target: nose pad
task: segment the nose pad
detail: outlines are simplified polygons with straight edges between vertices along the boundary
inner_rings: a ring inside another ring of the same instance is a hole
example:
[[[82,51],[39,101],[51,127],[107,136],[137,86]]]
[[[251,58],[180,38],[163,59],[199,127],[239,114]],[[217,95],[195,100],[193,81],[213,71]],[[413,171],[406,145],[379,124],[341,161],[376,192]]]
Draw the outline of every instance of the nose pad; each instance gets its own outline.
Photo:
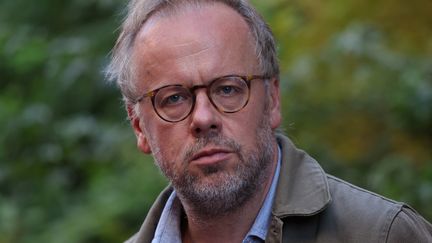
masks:
[[[204,91],[197,91],[194,108],[191,114],[191,120],[190,129],[192,134],[196,137],[200,137],[210,132],[218,132],[221,128],[221,120],[220,113],[216,107],[213,104],[210,99]]]

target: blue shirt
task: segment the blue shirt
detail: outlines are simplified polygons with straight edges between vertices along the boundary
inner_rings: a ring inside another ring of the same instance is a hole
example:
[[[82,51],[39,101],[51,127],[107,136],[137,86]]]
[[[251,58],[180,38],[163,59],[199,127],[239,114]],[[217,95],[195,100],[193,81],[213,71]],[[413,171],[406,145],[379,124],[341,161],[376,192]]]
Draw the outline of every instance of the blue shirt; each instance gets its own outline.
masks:
[[[182,205],[176,194],[175,189],[171,194],[165,205],[158,223],[152,243],[177,243],[182,242],[181,237],[181,230],[180,225],[181,221]],[[270,222],[271,211],[277,183],[280,171],[281,150],[278,146],[278,161],[275,173],[274,174],[271,185],[263,204],[251,228],[244,239],[242,243],[255,243],[264,242],[265,240]]]

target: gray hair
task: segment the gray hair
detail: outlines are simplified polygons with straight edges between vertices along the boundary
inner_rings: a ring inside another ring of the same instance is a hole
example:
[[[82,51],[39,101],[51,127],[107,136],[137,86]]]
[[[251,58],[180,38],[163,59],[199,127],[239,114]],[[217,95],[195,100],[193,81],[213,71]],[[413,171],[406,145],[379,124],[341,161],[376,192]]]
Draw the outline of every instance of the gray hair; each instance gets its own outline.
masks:
[[[133,80],[133,72],[131,62],[134,41],[143,24],[153,15],[164,10],[168,10],[187,5],[205,3],[212,3],[219,2],[225,4],[233,9],[241,15],[248,25],[252,36],[255,40],[256,53],[260,68],[263,76],[279,78],[279,68],[276,51],[274,37],[270,29],[261,16],[249,2],[248,0],[131,0],[129,3],[126,17],[121,27],[121,32],[112,52],[112,59],[105,71],[107,78],[112,81],[116,81],[121,90],[125,103],[133,103],[138,95]]]

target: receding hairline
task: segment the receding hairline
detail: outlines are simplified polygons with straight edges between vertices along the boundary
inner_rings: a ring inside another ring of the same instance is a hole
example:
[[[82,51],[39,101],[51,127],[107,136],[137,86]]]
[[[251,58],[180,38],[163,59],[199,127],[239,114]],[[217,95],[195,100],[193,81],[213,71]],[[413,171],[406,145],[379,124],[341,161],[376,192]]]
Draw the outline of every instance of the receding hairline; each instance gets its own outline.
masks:
[[[149,14],[147,17],[141,24],[133,39],[132,46],[134,45],[137,38],[143,30],[160,20],[164,18],[170,18],[181,15],[185,14],[189,11],[197,10],[201,10],[208,7],[217,6],[223,6],[227,9],[236,14],[240,18],[238,18],[244,25],[250,37],[255,38],[252,34],[251,28],[247,22],[241,14],[234,8],[228,4],[222,1],[214,1],[206,0],[208,1],[190,0],[179,0],[178,3],[166,4],[157,8]]]

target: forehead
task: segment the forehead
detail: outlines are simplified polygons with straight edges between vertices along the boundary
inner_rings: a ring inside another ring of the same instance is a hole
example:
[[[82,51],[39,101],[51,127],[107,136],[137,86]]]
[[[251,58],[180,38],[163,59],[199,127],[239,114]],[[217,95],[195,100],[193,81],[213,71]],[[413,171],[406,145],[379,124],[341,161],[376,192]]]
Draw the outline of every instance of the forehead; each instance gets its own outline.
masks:
[[[207,72],[224,75],[238,73],[238,69],[243,65],[252,66],[256,64],[255,46],[246,21],[233,9],[221,3],[205,3],[207,4],[185,6],[172,11],[154,15],[145,23],[135,39],[133,57],[138,66],[136,70],[140,80],[144,80],[149,76],[161,76],[175,73],[175,75],[197,75],[206,76]],[[210,76],[206,78],[215,78]]]
[[[153,14],[141,28],[138,34],[138,40],[144,40],[149,36],[153,34],[157,34],[159,29],[161,32],[164,27],[172,30],[168,32],[179,32],[178,30],[182,30],[182,37],[193,31],[184,31],[184,29],[179,29],[179,27],[189,26],[191,30],[206,30],[210,32],[215,32],[221,30],[225,32],[233,29],[249,35],[249,28],[242,16],[229,6],[219,2],[200,2],[198,3],[182,3],[181,5],[177,5],[164,8]],[[166,32],[164,34],[168,36],[170,34]]]

